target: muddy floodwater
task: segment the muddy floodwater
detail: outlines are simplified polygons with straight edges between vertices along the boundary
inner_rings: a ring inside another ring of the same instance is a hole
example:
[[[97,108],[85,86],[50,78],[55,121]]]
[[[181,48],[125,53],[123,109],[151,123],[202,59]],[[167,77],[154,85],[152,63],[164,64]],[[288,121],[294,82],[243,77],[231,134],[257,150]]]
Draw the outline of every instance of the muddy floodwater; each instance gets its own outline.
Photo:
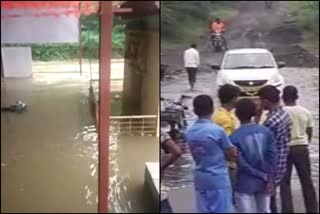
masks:
[[[97,212],[98,165],[97,134],[90,112],[88,101],[89,87],[88,79],[80,78],[78,74],[72,74],[68,76],[53,74],[35,74],[33,79],[25,80],[18,80],[10,79],[1,81],[1,106],[11,105],[18,100],[25,102],[28,106],[26,111],[20,114],[1,112],[1,212],[57,212],[61,213],[76,212],[85,212],[90,213]],[[117,212],[145,212],[155,209],[143,190],[144,174],[144,165],[146,161],[157,161],[159,146],[155,137],[123,137],[113,134],[110,138],[110,182],[109,197],[110,211]]]
[[[319,196],[319,99],[319,68],[285,68],[280,71],[284,77],[287,85],[295,85],[298,89],[300,93],[299,103],[311,110],[315,126],[314,127],[314,133],[311,145],[309,147],[311,160],[312,176],[317,193]],[[212,72],[208,73],[204,72],[197,74],[199,75],[197,81],[194,92],[187,89],[189,88],[186,75],[183,71],[180,75],[171,76],[171,79],[164,82],[161,87],[161,96],[166,98],[177,99],[183,94],[194,97],[200,94],[206,94],[210,95],[214,98],[215,106],[219,106],[216,89],[216,73]],[[193,162],[190,154],[188,153],[183,155],[178,162],[167,170],[165,176],[165,182],[166,188],[161,189],[167,192],[167,188],[180,188],[186,186],[192,185],[192,176],[191,171],[193,166]],[[292,188],[296,212],[305,212],[303,201],[300,184],[296,173],[294,172]],[[189,125],[194,121],[195,116],[192,112],[192,100],[189,100],[188,104],[189,108],[187,114]]]

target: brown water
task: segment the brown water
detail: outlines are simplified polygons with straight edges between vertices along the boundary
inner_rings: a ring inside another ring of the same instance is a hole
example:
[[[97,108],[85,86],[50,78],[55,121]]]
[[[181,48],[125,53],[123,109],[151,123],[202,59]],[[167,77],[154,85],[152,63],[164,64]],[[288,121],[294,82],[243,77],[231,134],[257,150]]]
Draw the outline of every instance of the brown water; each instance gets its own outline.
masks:
[[[9,105],[20,99],[28,105],[27,111],[20,114],[8,113],[1,113],[1,212],[96,212],[97,178],[96,168],[98,155],[97,150],[96,136],[93,129],[86,97],[87,87],[83,82],[71,81],[51,82],[40,80],[7,80],[1,83],[1,105]]]
[[[110,212],[121,213],[155,213],[160,211],[156,203],[154,202],[150,193],[144,189],[144,178],[145,162],[159,162],[159,147],[158,138],[154,137],[124,136],[119,137],[115,135],[111,137],[110,158],[110,184],[109,195],[110,193],[109,201],[111,209]]]
[[[28,105],[27,111],[20,114],[8,113],[1,113],[1,212],[97,212],[97,162],[98,158],[97,143],[97,134],[90,114],[88,100],[88,90],[89,84],[87,79],[82,79],[75,75],[71,76],[52,74],[36,74],[32,80],[1,80],[1,106],[11,105],[19,99]],[[112,135],[110,145],[110,211],[119,212],[127,212],[156,210],[143,190],[144,174],[144,162],[149,161],[158,161],[158,139],[150,137],[121,137]]]

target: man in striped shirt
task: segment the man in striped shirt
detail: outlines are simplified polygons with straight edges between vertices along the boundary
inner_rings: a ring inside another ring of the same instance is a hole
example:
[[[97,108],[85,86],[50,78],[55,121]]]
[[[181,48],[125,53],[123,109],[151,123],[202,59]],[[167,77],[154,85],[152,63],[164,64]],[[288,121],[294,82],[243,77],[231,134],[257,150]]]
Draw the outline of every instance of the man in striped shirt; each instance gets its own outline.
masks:
[[[274,142],[276,146],[277,157],[275,173],[274,178],[274,184],[275,188],[279,186],[282,179],[286,171],[287,163],[287,158],[289,150],[288,144],[290,143],[291,139],[291,132],[292,122],[290,117],[288,113],[281,107],[280,102],[280,92],[275,86],[268,85],[259,90],[259,95],[260,99],[262,108],[269,111],[266,119],[263,125],[267,127],[273,132],[274,138]],[[272,213],[277,213],[276,202],[276,189],[274,189],[274,194],[271,198],[271,209]]]

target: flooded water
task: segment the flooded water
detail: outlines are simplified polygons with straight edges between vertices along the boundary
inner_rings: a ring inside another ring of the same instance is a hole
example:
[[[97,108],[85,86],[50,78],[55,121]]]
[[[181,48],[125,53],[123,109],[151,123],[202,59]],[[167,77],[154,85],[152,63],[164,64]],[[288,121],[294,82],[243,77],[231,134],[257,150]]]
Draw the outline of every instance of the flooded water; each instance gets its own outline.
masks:
[[[312,172],[312,176],[316,190],[319,196],[319,100],[317,99],[319,96],[319,69],[301,68],[285,68],[280,70],[285,79],[287,85],[295,85],[298,89],[300,93],[300,98],[299,102],[304,106],[310,109],[312,113],[315,125],[312,143],[310,146],[310,151]],[[216,73],[199,73],[194,91],[188,91],[188,84],[186,75],[183,71],[180,75],[174,76],[169,80],[163,83],[161,87],[161,96],[166,98],[177,99],[183,94],[194,97],[200,94],[206,94],[210,95],[214,98],[215,106],[219,105],[216,94]],[[192,177],[191,172],[193,165],[190,153],[183,155],[178,162],[168,169],[165,174],[165,185],[161,191],[166,191],[170,188],[179,188],[192,185]],[[293,187],[294,201],[297,207],[296,211],[304,212],[303,200],[301,194],[299,180],[294,172],[292,189]],[[187,111],[187,115],[189,126],[196,117],[192,112],[191,99],[189,103],[190,110]]]
[[[159,147],[158,138],[154,137],[126,136],[120,136],[114,135],[111,136],[110,159],[110,196],[109,201],[111,209],[110,212],[123,213],[153,213],[158,212],[159,209],[156,204],[152,199],[150,194],[144,188],[144,178],[145,162],[159,162]]]
[[[90,112],[88,100],[89,92],[89,82],[87,78],[80,78],[78,74],[36,73],[33,79],[27,80],[18,80],[10,79],[1,81],[1,106],[11,105],[18,100],[25,102],[28,107],[26,111],[20,114],[8,113],[1,112],[1,212],[57,212],[62,213],[77,212],[92,213],[97,212],[98,175],[98,154],[97,133]],[[157,137],[123,137],[113,134],[110,138],[110,185],[109,194],[110,212],[145,212],[158,210],[144,191],[144,169],[146,161],[158,161],[159,147]],[[112,108],[117,116],[121,104],[119,96],[115,94]]]
[[[28,105],[27,111],[20,114],[8,113],[1,113],[1,212],[94,212],[98,209],[96,204],[97,196],[97,161],[98,157],[96,135],[90,115],[87,100],[87,86],[85,82],[73,81],[49,82],[43,79],[33,80],[7,80],[1,82],[1,105],[9,105],[20,99]]]

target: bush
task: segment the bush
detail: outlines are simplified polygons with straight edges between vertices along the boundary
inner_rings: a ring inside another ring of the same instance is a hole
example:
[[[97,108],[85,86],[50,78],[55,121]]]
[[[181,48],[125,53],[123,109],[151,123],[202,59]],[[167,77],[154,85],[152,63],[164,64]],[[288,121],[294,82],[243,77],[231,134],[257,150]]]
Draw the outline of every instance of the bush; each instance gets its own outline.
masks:
[[[79,44],[73,44],[67,43],[65,44],[43,44],[31,45],[32,49],[32,55],[34,60],[40,61],[63,60],[67,60],[78,59],[79,55]],[[82,41],[83,51],[83,58],[88,59],[98,59],[99,55],[99,23],[98,16],[94,15],[81,17],[82,31],[81,37]],[[124,53],[125,34],[124,31],[125,27],[119,19],[115,19],[112,34],[112,54],[114,58],[123,57]]]
[[[312,32],[318,35],[319,33],[319,1],[296,1],[294,2],[289,2],[291,11],[290,9],[291,14],[296,20],[299,26],[304,29],[308,31]]]

